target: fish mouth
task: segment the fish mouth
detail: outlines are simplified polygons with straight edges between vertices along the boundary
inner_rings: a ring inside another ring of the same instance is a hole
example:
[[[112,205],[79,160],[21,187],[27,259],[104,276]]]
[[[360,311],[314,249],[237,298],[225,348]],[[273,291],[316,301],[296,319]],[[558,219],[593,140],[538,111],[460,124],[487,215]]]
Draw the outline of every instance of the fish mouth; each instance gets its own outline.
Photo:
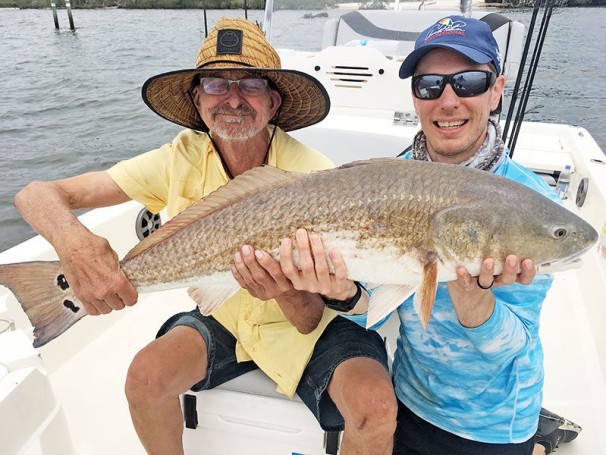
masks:
[[[592,248],[593,244],[590,245],[571,256],[560,259],[555,261],[551,261],[540,264],[537,267],[537,273],[541,274],[544,273],[551,273],[566,270],[579,269],[583,264],[582,256]]]
[[[583,260],[579,257],[574,258],[570,258],[564,259],[558,261],[548,262],[541,264],[537,266],[537,274],[551,273],[566,270],[577,269],[583,266]]]

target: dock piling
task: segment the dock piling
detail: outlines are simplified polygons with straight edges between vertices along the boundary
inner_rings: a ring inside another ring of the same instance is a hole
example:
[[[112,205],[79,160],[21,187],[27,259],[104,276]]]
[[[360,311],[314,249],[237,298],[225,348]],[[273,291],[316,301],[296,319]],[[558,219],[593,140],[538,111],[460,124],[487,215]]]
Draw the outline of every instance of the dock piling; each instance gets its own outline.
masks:
[[[71,9],[71,5],[70,0],[66,0],[65,2],[67,11],[70,28],[73,31],[75,31],[75,28],[72,13]]]
[[[75,32],[75,27],[72,13],[71,8],[71,4],[70,0],[65,0],[65,5],[71,30]],[[50,1],[55,27],[58,31],[60,29],[57,11],[57,6],[54,0]]]
[[[52,10],[55,27],[58,31],[59,27],[60,29],[59,25],[57,12],[56,5],[54,1],[51,1],[51,8]]]

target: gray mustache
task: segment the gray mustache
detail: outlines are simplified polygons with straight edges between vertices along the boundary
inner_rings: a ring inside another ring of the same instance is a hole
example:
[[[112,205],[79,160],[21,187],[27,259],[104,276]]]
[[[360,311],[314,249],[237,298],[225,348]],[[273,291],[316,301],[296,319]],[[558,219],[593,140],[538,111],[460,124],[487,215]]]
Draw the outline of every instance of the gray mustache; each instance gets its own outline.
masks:
[[[223,107],[221,108],[212,109],[211,114],[214,115],[219,115],[217,114],[226,115],[238,115],[242,116],[247,115],[252,115],[256,112],[249,107],[235,108],[236,109]]]

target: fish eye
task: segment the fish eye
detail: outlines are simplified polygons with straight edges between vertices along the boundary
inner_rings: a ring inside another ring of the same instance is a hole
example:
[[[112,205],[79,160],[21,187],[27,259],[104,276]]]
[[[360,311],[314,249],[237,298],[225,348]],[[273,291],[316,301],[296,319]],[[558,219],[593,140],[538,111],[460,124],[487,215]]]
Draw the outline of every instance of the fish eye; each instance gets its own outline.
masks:
[[[565,228],[561,227],[557,228],[555,228],[552,234],[553,237],[557,239],[565,237],[567,235],[567,231]]]

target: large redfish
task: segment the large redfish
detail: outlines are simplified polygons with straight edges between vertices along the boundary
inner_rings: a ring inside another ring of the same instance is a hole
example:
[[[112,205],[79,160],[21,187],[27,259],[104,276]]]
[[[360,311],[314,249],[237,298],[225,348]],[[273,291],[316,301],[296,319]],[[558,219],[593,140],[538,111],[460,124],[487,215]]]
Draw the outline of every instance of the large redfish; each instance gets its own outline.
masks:
[[[586,222],[568,210],[533,190],[505,178],[460,166],[395,159],[376,159],[309,174],[290,173],[270,167],[257,168],[245,173],[193,205],[133,248],[121,262],[122,269],[140,293],[187,286],[204,314],[209,314],[240,289],[229,270],[233,255],[244,243],[266,251],[278,258],[278,248],[282,239],[291,236],[300,228],[320,234],[327,250],[335,248],[342,253],[351,279],[382,286],[372,296],[369,308],[369,325],[378,320],[415,292],[415,306],[424,324],[428,324],[438,282],[456,279],[455,268],[460,264],[477,276],[483,258],[493,257],[497,275],[507,255],[533,259],[539,270],[558,270],[570,267],[598,240],[597,232]],[[12,290],[34,326],[35,346],[41,346],[56,337],[86,314],[65,278],[57,261],[0,265],[0,283]]]

